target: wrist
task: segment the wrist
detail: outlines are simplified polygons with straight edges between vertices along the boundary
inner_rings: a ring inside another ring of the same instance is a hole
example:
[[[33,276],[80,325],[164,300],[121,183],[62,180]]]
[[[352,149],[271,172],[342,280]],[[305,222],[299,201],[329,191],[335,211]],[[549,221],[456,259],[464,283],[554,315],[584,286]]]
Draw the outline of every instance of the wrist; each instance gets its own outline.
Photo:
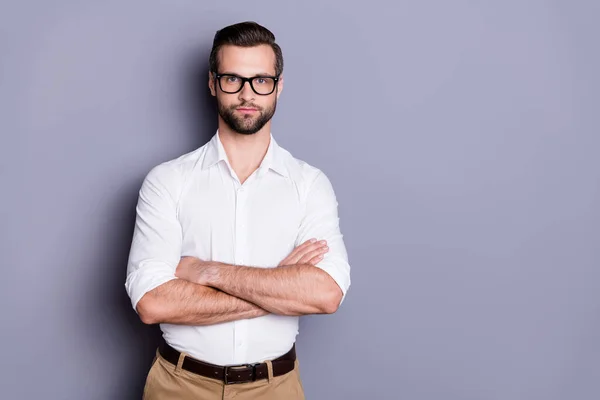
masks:
[[[211,262],[208,267],[205,275],[207,286],[218,287],[220,280],[220,273],[225,264],[217,262]]]

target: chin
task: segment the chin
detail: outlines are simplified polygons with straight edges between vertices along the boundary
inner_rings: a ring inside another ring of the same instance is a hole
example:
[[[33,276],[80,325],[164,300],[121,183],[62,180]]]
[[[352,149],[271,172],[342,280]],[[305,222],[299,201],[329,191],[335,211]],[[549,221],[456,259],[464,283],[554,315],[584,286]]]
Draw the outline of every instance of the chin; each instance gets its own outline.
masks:
[[[245,135],[249,135],[256,134],[263,127],[248,126],[250,127],[244,127],[243,124],[237,124],[234,126],[230,126],[231,129],[235,132],[239,134]]]

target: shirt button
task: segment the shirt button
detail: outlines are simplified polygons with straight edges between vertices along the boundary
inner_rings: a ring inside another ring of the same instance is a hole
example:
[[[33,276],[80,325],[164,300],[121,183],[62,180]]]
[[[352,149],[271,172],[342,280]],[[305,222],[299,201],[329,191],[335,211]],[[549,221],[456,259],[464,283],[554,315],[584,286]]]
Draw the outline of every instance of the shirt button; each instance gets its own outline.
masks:
[[[237,347],[242,347],[242,342],[238,342],[237,345]]]

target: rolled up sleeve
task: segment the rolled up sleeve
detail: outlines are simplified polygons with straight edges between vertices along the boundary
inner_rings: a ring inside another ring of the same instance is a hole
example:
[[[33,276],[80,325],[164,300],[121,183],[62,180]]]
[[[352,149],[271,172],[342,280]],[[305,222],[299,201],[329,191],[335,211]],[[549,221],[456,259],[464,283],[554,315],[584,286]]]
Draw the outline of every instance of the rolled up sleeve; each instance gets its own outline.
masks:
[[[131,300],[133,308],[137,311],[137,304],[144,294],[165,283],[176,278],[175,271],[180,259],[182,240],[181,227],[177,217],[177,202],[176,197],[179,178],[173,167],[167,164],[160,164],[152,169],[145,178],[140,189],[136,210],[136,217],[134,230],[127,267],[127,275],[125,285],[127,293]]]
[[[347,252],[340,229],[338,213],[338,204],[334,190],[330,181],[323,172],[319,171],[316,177],[310,186],[307,196],[305,214],[301,223],[296,244],[297,246],[312,238],[319,240],[326,240],[329,250],[324,257],[316,266],[329,274],[342,290],[342,297],[340,305],[344,300],[351,283],[350,278],[350,268]]]

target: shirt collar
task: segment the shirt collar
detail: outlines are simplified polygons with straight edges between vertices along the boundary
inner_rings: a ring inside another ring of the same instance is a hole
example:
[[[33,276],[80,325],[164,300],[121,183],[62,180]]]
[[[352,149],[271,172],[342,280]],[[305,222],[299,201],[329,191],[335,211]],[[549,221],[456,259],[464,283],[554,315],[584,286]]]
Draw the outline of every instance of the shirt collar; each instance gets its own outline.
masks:
[[[271,132],[269,146],[266,154],[259,168],[261,168],[265,171],[270,169],[285,177],[289,177],[289,173],[284,162],[284,153],[275,140]],[[209,168],[221,161],[225,161],[229,165],[227,155],[220,139],[218,129],[216,133],[208,143],[201,169]]]

